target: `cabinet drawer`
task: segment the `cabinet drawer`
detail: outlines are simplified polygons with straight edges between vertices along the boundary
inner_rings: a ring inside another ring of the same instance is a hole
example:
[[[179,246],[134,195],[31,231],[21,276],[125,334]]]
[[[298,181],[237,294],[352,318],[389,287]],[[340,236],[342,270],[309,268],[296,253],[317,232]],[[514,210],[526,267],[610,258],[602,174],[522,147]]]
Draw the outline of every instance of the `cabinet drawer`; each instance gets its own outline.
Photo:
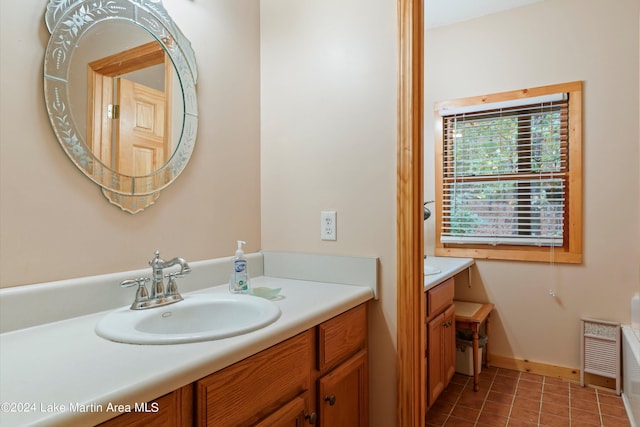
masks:
[[[292,399],[310,388],[313,353],[313,332],[309,330],[303,333],[265,350],[198,381],[196,386],[198,415],[198,425],[203,425],[219,427],[232,426],[254,425]]]
[[[323,323],[318,326],[318,368],[321,372],[325,372],[348,358],[366,346],[367,330],[367,319],[366,304],[363,304],[350,310]]]
[[[427,319],[437,314],[453,303],[455,286],[454,285],[454,279],[453,277],[427,291],[426,312]]]
[[[161,427],[178,427],[188,425],[193,425],[192,394],[192,385],[190,384],[145,404],[139,405],[141,409],[126,413],[118,416],[98,425],[100,427],[142,427],[151,425]]]

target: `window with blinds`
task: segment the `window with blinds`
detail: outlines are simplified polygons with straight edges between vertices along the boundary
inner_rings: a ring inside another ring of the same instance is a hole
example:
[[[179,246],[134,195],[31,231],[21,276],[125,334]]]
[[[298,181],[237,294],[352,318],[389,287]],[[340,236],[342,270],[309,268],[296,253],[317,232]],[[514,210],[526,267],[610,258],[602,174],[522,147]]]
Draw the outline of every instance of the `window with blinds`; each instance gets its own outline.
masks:
[[[477,247],[564,248],[569,252],[570,240],[570,200],[574,163],[571,156],[581,152],[571,148],[571,90],[490,102],[483,96],[480,104],[463,102],[458,105],[450,102],[437,110],[441,128],[439,177],[441,184],[438,194],[438,238],[440,247],[453,248],[466,245]]]

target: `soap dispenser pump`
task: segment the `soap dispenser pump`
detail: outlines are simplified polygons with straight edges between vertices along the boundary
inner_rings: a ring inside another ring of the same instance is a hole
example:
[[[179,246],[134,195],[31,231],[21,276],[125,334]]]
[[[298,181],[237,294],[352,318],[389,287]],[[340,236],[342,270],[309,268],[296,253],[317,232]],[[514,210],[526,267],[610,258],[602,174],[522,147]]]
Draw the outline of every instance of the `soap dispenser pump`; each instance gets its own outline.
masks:
[[[246,293],[249,291],[250,281],[247,269],[247,261],[241,246],[247,242],[238,239],[237,244],[237,249],[233,261],[233,270],[230,277],[229,288],[232,293]]]

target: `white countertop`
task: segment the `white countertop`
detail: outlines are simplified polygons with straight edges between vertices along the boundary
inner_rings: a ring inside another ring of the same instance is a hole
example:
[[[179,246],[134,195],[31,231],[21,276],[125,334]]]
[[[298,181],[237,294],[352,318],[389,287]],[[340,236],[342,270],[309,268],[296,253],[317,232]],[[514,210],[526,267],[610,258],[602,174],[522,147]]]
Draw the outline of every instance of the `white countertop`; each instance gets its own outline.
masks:
[[[474,259],[470,258],[441,257],[431,256],[427,256],[424,261],[425,267],[425,271],[427,266],[440,270],[438,273],[426,275],[424,277],[424,290],[426,291],[436,285],[446,280],[460,272],[470,267],[475,263]]]
[[[0,423],[3,427],[33,425],[94,425],[120,414],[109,405],[131,405],[146,402],[179,388],[293,336],[364,302],[373,297],[373,290],[364,287],[260,276],[252,279],[252,286],[281,287],[282,299],[275,300],[283,313],[278,320],[265,328],[240,336],[213,341],[173,345],[136,345],[116,343],[99,337],[94,333],[95,323],[108,312],[97,313],[0,334],[0,400],[1,404]],[[228,292],[228,286],[219,286],[196,292],[214,293]]]

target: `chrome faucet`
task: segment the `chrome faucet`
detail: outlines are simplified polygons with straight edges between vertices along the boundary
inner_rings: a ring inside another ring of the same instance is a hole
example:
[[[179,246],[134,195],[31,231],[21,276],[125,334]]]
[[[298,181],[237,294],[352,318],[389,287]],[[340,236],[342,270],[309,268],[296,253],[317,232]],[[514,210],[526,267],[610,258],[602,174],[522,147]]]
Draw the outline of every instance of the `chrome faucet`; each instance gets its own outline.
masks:
[[[132,310],[146,309],[175,303],[184,300],[178,291],[175,279],[183,276],[189,273],[191,269],[186,261],[182,258],[177,257],[167,261],[161,260],[159,251],[155,251],[155,257],[148,262],[152,269],[152,277],[143,277],[136,279],[131,279],[123,281],[120,285],[124,287],[138,286],[135,299],[131,306]],[[169,268],[176,265],[180,265],[180,271],[164,275],[164,269]],[[150,292],[148,292],[145,283],[152,280]],[[164,288],[164,277],[168,278],[167,289]]]

